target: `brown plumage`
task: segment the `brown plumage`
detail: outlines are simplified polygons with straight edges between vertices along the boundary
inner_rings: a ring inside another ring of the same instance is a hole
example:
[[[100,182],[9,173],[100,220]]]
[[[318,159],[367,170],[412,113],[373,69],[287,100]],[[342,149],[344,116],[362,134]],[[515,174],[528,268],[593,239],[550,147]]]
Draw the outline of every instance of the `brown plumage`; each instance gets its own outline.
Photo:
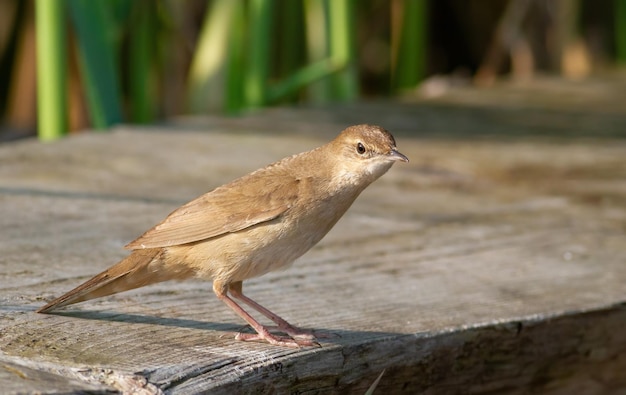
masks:
[[[38,310],[44,314],[59,307],[167,280],[197,277],[213,281],[214,293],[257,331],[257,335],[237,334],[239,340],[264,340],[277,345],[295,346],[316,344],[312,333],[298,329],[244,295],[242,291],[242,281],[289,265],[313,246],[329,231],[364,189],[388,170],[396,160],[409,161],[396,150],[395,140],[389,132],[377,126],[357,125],[348,128],[332,141],[316,149],[289,157],[235,180],[193,200],[174,211],[163,221],[126,246],[133,251],[129,256],[110,268]],[[233,298],[238,299],[275,322],[280,330],[291,337],[283,337],[274,335],[245,311]]]

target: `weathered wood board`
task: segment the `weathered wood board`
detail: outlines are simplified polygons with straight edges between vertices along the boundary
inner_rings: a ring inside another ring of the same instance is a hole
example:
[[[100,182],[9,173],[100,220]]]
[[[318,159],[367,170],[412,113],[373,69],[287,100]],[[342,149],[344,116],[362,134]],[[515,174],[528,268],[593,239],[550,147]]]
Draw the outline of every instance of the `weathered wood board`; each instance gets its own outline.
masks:
[[[31,140],[0,144],[0,386],[9,393],[100,393],[108,390],[187,394],[210,390],[215,393],[363,393],[385,369],[376,393],[571,393],[624,393],[626,389],[626,183],[626,141],[616,138],[561,138],[484,136],[460,137],[421,133],[420,120],[424,108],[412,112],[409,104],[369,104],[349,107],[338,119],[318,117],[318,110],[278,110],[244,120],[188,119],[175,124],[146,128],[120,127],[108,134],[87,134],[44,145]],[[333,137],[358,111],[371,123],[375,108],[386,116],[379,123],[396,133],[399,150],[411,158],[411,164],[397,164],[365,192],[327,238],[289,269],[246,282],[246,293],[293,323],[336,335],[322,340],[322,347],[295,350],[233,340],[244,324],[214,297],[208,282],[165,283],[76,305],[57,315],[35,314],[33,310],[125,256],[122,247],[180,204],[231,179],[287,155],[314,147]],[[626,123],[615,114],[616,126]]]

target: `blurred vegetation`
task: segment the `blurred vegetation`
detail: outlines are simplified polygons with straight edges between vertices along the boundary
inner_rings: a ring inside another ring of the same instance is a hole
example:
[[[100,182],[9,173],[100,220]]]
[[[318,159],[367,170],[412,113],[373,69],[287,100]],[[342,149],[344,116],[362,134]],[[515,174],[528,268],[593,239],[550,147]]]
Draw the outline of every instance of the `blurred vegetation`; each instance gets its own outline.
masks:
[[[528,79],[541,72],[577,79],[626,61],[626,0],[194,0],[0,0],[0,110],[4,134],[34,134],[39,118],[39,136],[48,141],[66,132],[88,128],[104,129],[119,122],[148,123],[182,114],[226,113],[235,114],[267,106],[294,103],[327,103],[394,95],[434,86],[423,83],[435,76],[462,83],[489,86],[500,78]]]

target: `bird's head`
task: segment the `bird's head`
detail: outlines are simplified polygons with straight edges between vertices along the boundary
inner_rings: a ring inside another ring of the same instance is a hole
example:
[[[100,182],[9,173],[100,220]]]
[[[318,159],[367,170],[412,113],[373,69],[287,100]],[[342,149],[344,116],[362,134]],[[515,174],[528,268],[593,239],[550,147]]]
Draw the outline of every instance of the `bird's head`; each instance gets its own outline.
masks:
[[[367,180],[368,184],[384,174],[396,161],[409,162],[408,158],[397,150],[394,137],[382,127],[370,125],[355,125],[344,130],[330,143],[337,160],[337,171],[341,176],[352,180],[358,183]]]

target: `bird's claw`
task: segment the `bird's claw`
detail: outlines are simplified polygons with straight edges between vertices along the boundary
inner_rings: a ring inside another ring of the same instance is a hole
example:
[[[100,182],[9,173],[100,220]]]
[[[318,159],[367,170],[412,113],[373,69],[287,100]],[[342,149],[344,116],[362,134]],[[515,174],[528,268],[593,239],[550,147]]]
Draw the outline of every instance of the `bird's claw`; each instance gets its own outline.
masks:
[[[314,346],[315,347],[322,347],[315,339],[315,337],[310,338],[294,337],[295,338],[274,335],[268,332],[263,334],[253,333],[238,333],[235,337],[236,340],[245,341],[265,341],[273,345],[283,346],[295,348]]]
[[[265,326],[270,331],[276,331],[285,333],[292,338],[297,339],[314,340],[320,338],[320,339],[335,338],[340,336],[332,333],[322,332],[318,332],[310,330],[303,329],[290,325]]]

